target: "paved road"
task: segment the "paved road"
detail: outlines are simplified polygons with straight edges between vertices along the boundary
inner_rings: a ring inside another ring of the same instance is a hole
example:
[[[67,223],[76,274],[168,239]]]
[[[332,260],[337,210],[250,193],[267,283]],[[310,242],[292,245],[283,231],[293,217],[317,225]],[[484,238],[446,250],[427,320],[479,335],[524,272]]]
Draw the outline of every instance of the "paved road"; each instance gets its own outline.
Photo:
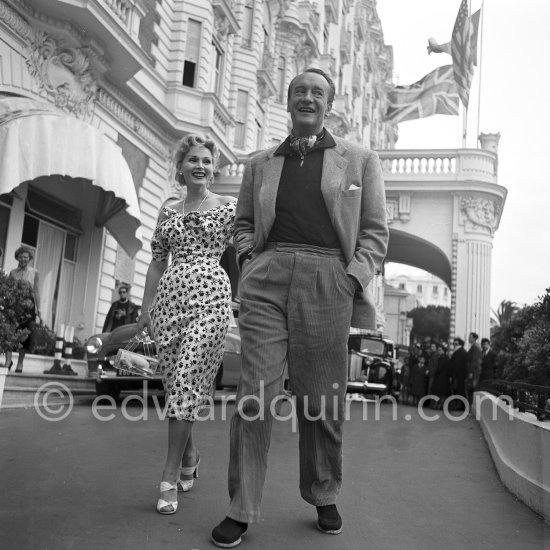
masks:
[[[550,548],[550,529],[539,517],[512,496],[500,483],[477,423],[471,417],[457,423],[444,418],[434,422],[423,421],[412,407],[399,406],[393,421],[391,405],[382,406],[377,420],[374,405],[353,402],[345,433],[345,480],[339,504],[344,520],[344,532],[339,536],[326,536],[315,529],[315,511],[299,497],[297,486],[297,437],[290,420],[275,422],[270,455],[270,468],[264,494],[262,524],[251,527],[240,548],[244,550],[268,549],[315,550],[342,549],[413,550],[492,549],[513,548],[525,550]],[[151,399],[145,408],[138,403],[123,409],[100,411],[103,417],[113,413],[113,420],[101,421],[94,417],[90,400],[81,401],[62,422],[45,421],[34,409],[0,410],[0,488],[0,549],[5,550],[154,550],[161,549],[204,550],[214,548],[208,537],[213,526],[223,518],[226,505],[226,468],[228,456],[228,421],[223,421],[223,406],[218,404],[211,410],[211,418],[196,425],[197,440],[202,453],[201,472],[193,491],[180,498],[180,509],[175,516],[161,516],[154,511],[166,439],[166,425],[159,419]],[[290,410],[286,404],[280,412],[286,415]],[[226,407],[228,416],[234,406]]]

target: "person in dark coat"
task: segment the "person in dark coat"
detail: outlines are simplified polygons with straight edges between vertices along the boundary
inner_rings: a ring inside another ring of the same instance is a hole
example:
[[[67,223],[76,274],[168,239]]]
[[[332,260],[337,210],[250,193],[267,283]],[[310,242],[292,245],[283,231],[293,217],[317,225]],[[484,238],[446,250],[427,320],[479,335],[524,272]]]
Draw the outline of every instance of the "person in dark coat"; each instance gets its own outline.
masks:
[[[482,353],[482,357],[481,368],[480,381],[485,380],[490,380],[495,378],[497,355],[490,347],[490,341],[486,338],[481,339]]]
[[[139,315],[139,311],[140,307],[129,300],[130,285],[124,283],[120,285],[118,291],[120,299],[114,302],[113,302],[106,317],[103,328],[103,332],[111,332],[116,328],[127,324],[136,323]]]
[[[453,340],[454,351],[451,357],[452,394],[466,398],[466,389],[467,367],[468,358],[467,353],[464,347],[465,341],[458,337]],[[454,409],[463,408],[459,401],[457,400],[452,404]]]
[[[434,404],[434,408],[438,409],[442,409],[445,401],[451,392],[451,362],[446,352],[446,347],[441,343],[437,345],[437,365],[434,373],[431,393],[439,398]]]
[[[413,366],[416,361],[416,358],[413,345],[408,350],[407,356],[405,357],[401,372],[401,391],[400,398],[403,403],[409,404],[412,370]]]
[[[467,362],[467,371],[466,392],[469,403],[471,404],[473,399],[473,394],[476,390],[480,378],[481,368],[482,350],[478,340],[479,337],[477,333],[471,332],[468,339],[470,346],[467,352],[468,361]]]
[[[429,371],[424,355],[420,354],[417,359],[417,361],[411,372],[411,393],[413,397],[413,404],[418,406],[420,399],[426,395],[427,384]]]
[[[427,359],[426,363],[429,371],[427,383],[427,394],[433,394],[432,385],[433,387],[434,378],[438,363],[439,356],[437,350],[437,344],[433,341],[429,346],[427,354]],[[432,401],[428,404],[432,407],[436,404]]]

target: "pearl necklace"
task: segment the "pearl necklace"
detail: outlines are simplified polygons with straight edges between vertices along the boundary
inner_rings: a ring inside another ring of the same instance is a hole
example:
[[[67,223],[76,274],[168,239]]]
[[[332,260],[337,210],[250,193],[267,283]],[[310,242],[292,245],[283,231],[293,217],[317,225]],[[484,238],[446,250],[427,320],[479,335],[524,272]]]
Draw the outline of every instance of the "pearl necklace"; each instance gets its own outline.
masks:
[[[189,211],[188,213],[190,213],[194,211],[199,211],[201,207],[209,195],[210,193],[208,190],[200,203],[197,208]],[[185,214],[185,206],[187,198],[186,196],[183,201],[183,205],[182,209],[184,214]]]

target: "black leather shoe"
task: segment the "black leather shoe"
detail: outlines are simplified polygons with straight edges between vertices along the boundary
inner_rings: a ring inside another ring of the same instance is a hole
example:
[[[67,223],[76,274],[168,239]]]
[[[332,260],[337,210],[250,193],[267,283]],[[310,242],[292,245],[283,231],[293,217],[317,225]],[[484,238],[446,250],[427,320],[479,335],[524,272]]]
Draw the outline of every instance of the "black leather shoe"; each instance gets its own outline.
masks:
[[[226,517],[220,524],[213,529],[211,536],[212,540],[216,546],[224,548],[232,548],[238,545],[242,542],[242,537],[247,530],[248,524],[231,519],[233,518]]]
[[[335,505],[320,506],[316,507],[318,515],[318,522],[317,526],[323,533],[335,535],[342,532],[342,519]]]

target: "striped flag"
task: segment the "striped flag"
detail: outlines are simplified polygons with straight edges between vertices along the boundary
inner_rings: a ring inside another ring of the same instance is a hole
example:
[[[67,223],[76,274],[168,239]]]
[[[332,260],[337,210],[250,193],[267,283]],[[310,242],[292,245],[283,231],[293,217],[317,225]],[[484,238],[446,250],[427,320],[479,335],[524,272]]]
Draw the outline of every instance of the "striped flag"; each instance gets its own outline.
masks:
[[[472,57],[474,66],[477,66],[478,48],[478,31],[481,13],[481,8],[471,15],[470,20],[472,26],[471,47]]]
[[[385,121],[391,121],[395,123],[408,120],[423,118],[436,114],[457,115],[459,100],[456,84],[454,78],[452,65],[446,65],[436,69],[414,84],[406,86],[395,86],[388,94],[388,107],[386,112]]]
[[[473,61],[473,65],[477,66],[478,31],[481,13],[481,8],[471,15],[470,22],[472,30],[471,41],[471,53]],[[450,41],[443,44],[438,43],[435,38],[429,38],[427,48],[428,54],[432,53],[446,53],[451,55],[451,43]]]
[[[468,15],[468,0],[462,0],[453,30],[451,42],[451,52],[453,64],[454,77],[457,85],[458,93],[463,104],[467,109],[469,98],[469,93],[473,76],[472,36],[472,24]]]

